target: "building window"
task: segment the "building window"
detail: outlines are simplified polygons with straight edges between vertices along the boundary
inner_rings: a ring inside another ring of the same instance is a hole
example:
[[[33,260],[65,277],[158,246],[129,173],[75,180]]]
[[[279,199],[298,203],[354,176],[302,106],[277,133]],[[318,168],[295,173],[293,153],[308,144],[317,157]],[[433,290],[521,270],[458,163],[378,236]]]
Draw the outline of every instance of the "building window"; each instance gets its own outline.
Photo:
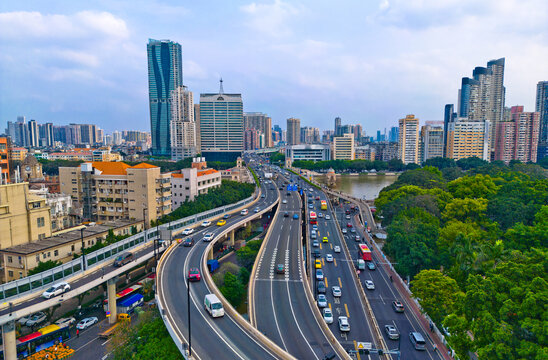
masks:
[[[19,272],[19,276],[21,280],[23,277],[23,272]]]
[[[34,208],[40,208],[41,204],[38,202],[34,202],[32,206]]]
[[[37,218],[37,225],[38,227],[42,227],[45,226],[45,222],[44,217],[39,217],[41,218]]]
[[[44,260],[45,258],[46,260],[47,255],[48,254],[44,253],[42,255]]]
[[[8,275],[10,278],[13,277],[14,274],[12,270],[9,270],[8,273]]]
[[[58,250],[55,250],[54,253],[54,255],[56,258],[59,254]]]
[[[40,261],[40,256],[38,255],[36,255],[36,262],[39,263]]]
[[[47,256],[50,257],[51,257],[51,252],[48,252]]]
[[[75,247],[74,243],[71,247],[71,251],[74,252],[75,251]]]
[[[13,261],[12,256],[8,256],[7,259],[8,263],[12,263]]]

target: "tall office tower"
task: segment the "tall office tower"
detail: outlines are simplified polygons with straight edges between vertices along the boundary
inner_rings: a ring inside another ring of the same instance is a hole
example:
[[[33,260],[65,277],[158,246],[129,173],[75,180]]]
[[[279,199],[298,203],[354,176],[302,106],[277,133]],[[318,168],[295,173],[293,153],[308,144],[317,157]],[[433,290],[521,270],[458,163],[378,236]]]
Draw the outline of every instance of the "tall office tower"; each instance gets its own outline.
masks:
[[[336,117],[334,121],[334,132],[335,136],[343,135],[340,133],[341,123],[341,119],[340,117]]]
[[[444,122],[440,121],[426,121],[424,126],[422,126],[420,134],[421,136],[421,151],[422,149],[420,160],[422,162],[432,158],[439,157],[443,157],[444,147],[444,127],[443,129]]]
[[[296,118],[290,118],[288,119],[287,120],[287,135],[286,143],[289,145],[296,145],[300,143],[300,119]]]
[[[241,155],[244,147],[243,140],[243,104],[241,94],[225,94],[223,90],[222,78],[220,81],[220,89],[218,93],[206,93],[200,95],[200,117],[201,139],[201,152],[207,161],[235,161],[237,157]]]
[[[540,81],[537,85],[536,97],[535,112],[539,112],[539,141],[537,155],[537,161],[538,161],[545,157],[548,157],[548,81]]]
[[[177,161],[187,158],[196,156],[197,152],[196,141],[196,125],[194,119],[194,111],[193,94],[186,86],[182,86],[172,91],[170,100],[171,106],[171,128],[170,132],[171,140],[171,159]]]
[[[451,123],[456,119],[457,119],[457,113],[454,112],[454,105],[452,104],[446,104],[445,107],[444,111],[443,140],[443,157],[448,157],[447,154],[447,150],[448,142],[447,138],[449,125]]]
[[[81,141],[78,143],[84,144],[88,144],[92,146],[96,143],[96,129],[97,129],[96,125],[88,124],[81,124],[80,127],[80,137]]]
[[[243,114],[244,118],[244,129],[253,129],[257,130],[264,135],[265,141],[264,147],[273,147],[272,136],[272,122],[271,118],[267,115],[260,112],[247,112]]]
[[[339,136],[343,136],[345,134],[352,134],[353,129],[352,125],[350,125],[346,124],[348,125],[343,125],[338,129],[340,129],[338,137]]]
[[[201,136],[200,115],[200,105],[198,104],[194,104],[194,116],[196,132],[196,145],[197,151],[200,151],[201,147]]]
[[[413,163],[418,164],[419,162],[419,119],[414,117],[411,113],[404,118],[399,120],[399,135],[398,158],[405,164]]]
[[[29,147],[30,139],[28,125],[24,116],[18,116],[15,123],[8,121],[7,125],[7,129],[6,131],[7,135],[11,137],[12,143],[18,146],[25,147]]]
[[[149,101],[152,141],[152,151],[153,155],[169,156],[171,151],[170,140],[171,120],[170,99],[172,91],[183,85],[181,45],[175,42],[167,40],[156,40],[150,39],[147,45],[148,67]]]
[[[53,124],[51,123],[47,123],[39,125],[38,124],[39,141],[39,145],[41,146],[48,147],[52,147],[53,145],[54,140],[53,129]]]
[[[354,138],[353,134],[344,134],[343,136],[339,136],[334,138],[333,149],[333,160],[355,160],[355,153]]]
[[[38,128],[36,120],[32,119],[28,122],[29,142],[29,147],[37,147],[39,144],[38,140],[39,138]]]
[[[489,147],[490,125],[490,121],[470,121],[466,118],[458,118],[448,123],[447,146],[445,157],[457,160],[474,156],[488,161],[490,157]]]
[[[391,127],[389,131],[389,137],[388,141],[391,142],[398,142],[399,136],[399,127]]]
[[[67,127],[67,137],[66,135],[67,140],[66,144],[78,145],[83,144],[82,140],[81,135],[82,134],[81,129],[79,124],[69,124]]]
[[[380,130],[377,130],[376,139],[377,142],[381,142],[382,141],[382,137],[381,132]]]
[[[511,160],[518,160],[524,162],[536,161],[537,157],[537,148],[539,140],[539,112],[523,112],[523,106],[513,106],[511,109],[511,116],[512,118],[510,122],[500,122],[497,126],[497,137],[495,151],[495,160],[501,160],[507,163]]]

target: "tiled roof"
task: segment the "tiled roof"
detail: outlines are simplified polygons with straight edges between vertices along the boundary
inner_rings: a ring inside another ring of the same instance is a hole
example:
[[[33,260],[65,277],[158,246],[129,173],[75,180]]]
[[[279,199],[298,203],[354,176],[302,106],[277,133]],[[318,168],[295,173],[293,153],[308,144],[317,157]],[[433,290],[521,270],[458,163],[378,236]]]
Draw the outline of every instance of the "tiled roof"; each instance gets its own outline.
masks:
[[[144,163],[141,163],[131,167],[131,168],[138,169],[145,169],[154,168],[158,167],[147,163],[142,162]]]
[[[180,173],[173,173],[172,172],[171,177],[178,178],[184,178],[184,175]]]
[[[214,169],[205,169],[207,170],[202,170],[197,172],[197,176],[202,176],[211,174],[218,173],[218,171]]]
[[[102,172],[102,175],[125,175],[127,174],[126,169],[132,167],[127,164],[122,162],[92,162],[93,167],[97,169]]]

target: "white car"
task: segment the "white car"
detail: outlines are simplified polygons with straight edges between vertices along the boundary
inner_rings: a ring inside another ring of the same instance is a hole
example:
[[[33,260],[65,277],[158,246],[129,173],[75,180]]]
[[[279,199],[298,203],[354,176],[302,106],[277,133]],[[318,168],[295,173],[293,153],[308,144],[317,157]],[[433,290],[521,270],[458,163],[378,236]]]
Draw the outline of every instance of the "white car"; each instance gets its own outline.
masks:
[[[326,254],[325,260],[327,261],[325,262],[333,262],[333,255],[331,254]]]
[[[30,315],[28,315],[19,319],[18,322],[19,324],[24,325],[25,325],[30,318],[31,318],[32,314]]]
[[[214,237],[213,233],[206,233],[203,238],[203,241],[206,242],[210,242]]]
[[[42,297],[49,299],[52,297],[59,295],[66,292],[70,290],[71,288],[69,284],[65,282],[61,282],[53,285],[45,291],[42,293]]]
[[[332,324],[333,322],[333,316],[332,311],[330,308],[326,307],[323,310],[323,317],[326,323],[328,324]]]
[[[98,318],[96,317],[90,317],[88,318],[82,319],[76,326],[77,329],[80,330],[84,330],[98,322]]]
[[[331,218],[329,214],[326,214],[325,216],[325,220],[330,220]]]
[[[340,246],[334,246],[334,252],[336,253],[340,253],[341,251]]]
[[[319,294],[317,299],[317,303],[320,308],[324,308],[328,306],[327,301],[327,299],[325,295],[321,294]]]
[[[37,325],[45,321],[46,319],[46,315],[42,312],[38,312],[34,314],[30,317],[30,319],[26,322],[26,326],[31,327],[35,325]]]
[[[202,222],[201,226],[204,227],[209,227],[211,225],[211,221],[205,221],[203,222]]]
[[[332,286],[332,293],[334,297],[341,297],[342,295],[341,288],[338,286]]]
[[[61,318],[56,321],[55,320],[55,325],[57,325],[60,327],[71,326],[75,324],[76,323],[76,319],[73,317],[69,317],[71,318]]]
[[[282,201],[283,204],[287,204],[287,200],[285,199],[283,200]]]
[[[194,231],[194,229],[192,228],[187,228],[183,230],[182,234],[185,235],[189,235],[193,233]]]
[[[340,332],[349,332],[350,330],[350,326],[348,320],[348,318],[344,316],[339,316],[338,320]]]
[[[373,281],[369,280],[365,280],[365,285],[368,290],[373,290],[375,289],[375,285],[374,285]]]

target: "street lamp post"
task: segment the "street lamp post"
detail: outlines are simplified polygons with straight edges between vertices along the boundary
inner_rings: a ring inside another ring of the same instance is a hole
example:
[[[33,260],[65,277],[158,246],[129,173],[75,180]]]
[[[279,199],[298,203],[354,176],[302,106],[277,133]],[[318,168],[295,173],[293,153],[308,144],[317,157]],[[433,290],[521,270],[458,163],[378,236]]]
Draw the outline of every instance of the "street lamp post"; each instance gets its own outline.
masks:
[[[189,351],[189,357],[193,356],[192,355],[191,344],[191,327],[190,308],[190,280],[188,280],[187,285],[187,308],[188,324],[189,336],[188,340],[189,346],[188,345]]]
[[[143,226],[145,231],[147,228],[146,221],[145,212],[147,209],[143,207]]]
[[[85,250],[84,237],[83,235],[85,228],[81,228],[81,248],[83,264],[83,269],[85,272],[86,268],[86,262],[84,248]]]

